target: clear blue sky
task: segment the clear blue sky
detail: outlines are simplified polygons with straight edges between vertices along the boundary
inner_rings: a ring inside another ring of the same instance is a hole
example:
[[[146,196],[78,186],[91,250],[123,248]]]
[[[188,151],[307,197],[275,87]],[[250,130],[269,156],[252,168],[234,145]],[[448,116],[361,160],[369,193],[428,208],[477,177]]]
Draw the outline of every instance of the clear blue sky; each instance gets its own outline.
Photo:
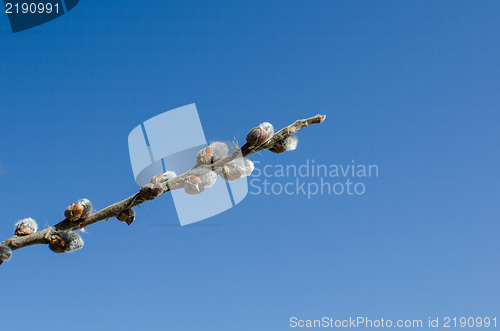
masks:
[[[366,181],[366,193],[361,196],[249,196],[235,208],[193,226],[180,227],[170,195],[137,208],[137,221],[130,227],[113,220],[89,227],[84,249],[71,254],[55,254],[43,245],[15,251],[12,260],[0,267],[1,330],[142,330],[287,330],[290,317],[306,318],[365,316],[372,318],[417,319],[439,316],[493,316],[499,312],[499,168],[500,4],[495,1],[151,1],[147,2],[82,0],[72,11],[48,24],[12,35],[6,14],[0,15],[0,187],[0,240],[11,236],[15,220],[33,216],[43,228],[62,220],[65,206],[82,197],[90,198],[98,210],[137,191],[129,162],[127,134],[141,122],[167,110],[196,102],[208,140],[243,140],[249,128],[267,119],[279,128],[301,117],[324,113],[328,116],[326,123],[300,132],[299,150],[279,156],[266,152],[251,158],[265,164],[299,164],[309,160],[324,164],[372,163],[379,165],[379,176]]]

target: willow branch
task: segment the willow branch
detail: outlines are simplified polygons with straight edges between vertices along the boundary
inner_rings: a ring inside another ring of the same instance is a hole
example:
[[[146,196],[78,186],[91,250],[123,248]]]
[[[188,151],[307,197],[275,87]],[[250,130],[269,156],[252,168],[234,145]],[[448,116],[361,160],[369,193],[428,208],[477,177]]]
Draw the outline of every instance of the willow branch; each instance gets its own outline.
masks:
[[[66,219],[55,225],[30,235],[20,237],[14,236],[0,243],[0,245],[5,245],[14,250],[33,245],[44,244],[49,244],[49,238],[53,232],[61,230],[77,230],[88,226],[100,221],[119,216],[122,212],[150,200],[143,200],[139,192],[131,196],[94,213],[80,221],[72,222]],[[163,191],[160,195],[170,191],[176,190],[184,187],[184,182],[194,168],[204,168],[216,171],[220,169],[229,162],[240,157],[247,157],[258,152],[273,148],[276,143],[301,129],[313,124],[319,124],[325,120],[326,115],[317,115],[309,118],[298,120],[277,132],[273,136],[260,146],[252,146],[247,143],[230,155],[212,164],[206,165],[198,164],[192,169],[162,184],[163,186]]]

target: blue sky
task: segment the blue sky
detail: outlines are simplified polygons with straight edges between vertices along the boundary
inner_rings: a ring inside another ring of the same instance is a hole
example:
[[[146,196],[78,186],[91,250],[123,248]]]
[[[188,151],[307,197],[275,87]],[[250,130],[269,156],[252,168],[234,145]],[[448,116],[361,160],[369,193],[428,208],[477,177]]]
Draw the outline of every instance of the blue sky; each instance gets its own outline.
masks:
[[[320,164],[378,164],[380,176],[366,180],[366,193],[360,196],[250,195],[235,208],[196,225],[180,227],[170,195],[138,207],[136,221],[131,228],[114,220],[88,227],[83,250],[70,254],[54,254],[43,245],[15,251],[11,261],[1,266],[2,330],[47,330],[64,326],[76,330],[286,330],[291,316],[307,319],[358,316],[389,319],[424,319],[439,316],[496,316],[499,305],[499,148],[500,66],[498,1],[444,1],[164,1],[147,2],[82,0],[73,10],[58,19],[28,31],[12,34],[6,15],[0,15],[0,133],[1,239],[11,236],[14,222],[23,217],[34,217],[43,228],[62,220],[65,206],[82,197],[90,198],[98,210],[137,191],[130,165],[127,142],[128,133],[141,122],[170,109],[195,102],[208,140],[243,140],[249,129],[265,120],[281,128],[297,119],[323,113],[329,116],[324,124],[299,132],[299,150],[278,156],[266,151],[252,157],[261,164],[301,164],[310,159]],[[291,178],[271,178],[272,182],[285,183]]]

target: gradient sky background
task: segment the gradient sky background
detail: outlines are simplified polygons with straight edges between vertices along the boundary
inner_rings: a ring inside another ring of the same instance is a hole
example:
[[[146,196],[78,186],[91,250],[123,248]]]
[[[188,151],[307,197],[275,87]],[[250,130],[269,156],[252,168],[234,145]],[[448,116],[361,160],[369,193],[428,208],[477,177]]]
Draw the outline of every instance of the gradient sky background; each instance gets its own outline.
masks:
[[[53,254],[45,245],[16,250],[12,259],[0,267],[1,330],[21,331],[62,329],[81,330],[288,330],[290,316],[302,318],[365,316],[374,319],[424,319],[439,316],[499,316],[499,219],[500,65],[500,3],[493,1],[150,1],[146,2],[82,0],[75,9],[58,19],[28,31],[12,34],[6,14],[0,15],[0,188],[0,240],[11,236],[15,220],[33,216],[43,228],[62,220],[66,205],[87,196],[98,210],[137,191],[130,166],[127,142],[128,133],[141,122],[170,109],[196,102],[208,140],[244,140],[249,129],[266,119],[281,128],[297,119],[323,113],[329,116],[324,124],[299,132],[299,150],[279,156],[265,151],[251,158],[265,164],[301,164],[308,160],[325,164],[378,163],[380,176],[366,181],[366,193],[361,196],[249,196],[235,208],[196,225],[180,227],[170,194],[137,208],[137,220],[130,228],[114,219],[89,227],[84,249],[71,254]],[[272,182],[285,182],[293,179],[273,178]]]

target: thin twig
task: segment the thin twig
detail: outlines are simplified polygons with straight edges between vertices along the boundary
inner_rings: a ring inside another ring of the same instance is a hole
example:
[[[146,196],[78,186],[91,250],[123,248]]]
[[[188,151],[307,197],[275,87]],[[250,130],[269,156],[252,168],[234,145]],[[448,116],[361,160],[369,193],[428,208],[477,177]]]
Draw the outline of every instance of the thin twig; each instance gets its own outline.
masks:
[[[49,244],[49,237],[54,231],[61,230],[77,230],[88,226],[97,222],[116,217],[122,212],[145,202],[138,192],[128,198],[113,204],[99,211],[94,213],[80,221],[70,222],[67,218],[54,226],[27,236],[14,236],[2,242],[0,245],[5,245],[14,250],[33,245],[42,244]],[[198,165],[193,168],[207,168],[215,171],[220,169],[229,162],[242,156],[246,157],[263,150],[270,149],[279,141],[303,128],[313,124],[318,124],[324,121],[326,117],[325,115],[317,115],[310,118],[299,120],[275,133],[273,136],[260,146],[254,147],[247,143],[230,155],[210,165]],[[170,191],[179,189],[184,187],[184,183],[192,169],[178,176],[163,183],[164,187],[163,194]]]

